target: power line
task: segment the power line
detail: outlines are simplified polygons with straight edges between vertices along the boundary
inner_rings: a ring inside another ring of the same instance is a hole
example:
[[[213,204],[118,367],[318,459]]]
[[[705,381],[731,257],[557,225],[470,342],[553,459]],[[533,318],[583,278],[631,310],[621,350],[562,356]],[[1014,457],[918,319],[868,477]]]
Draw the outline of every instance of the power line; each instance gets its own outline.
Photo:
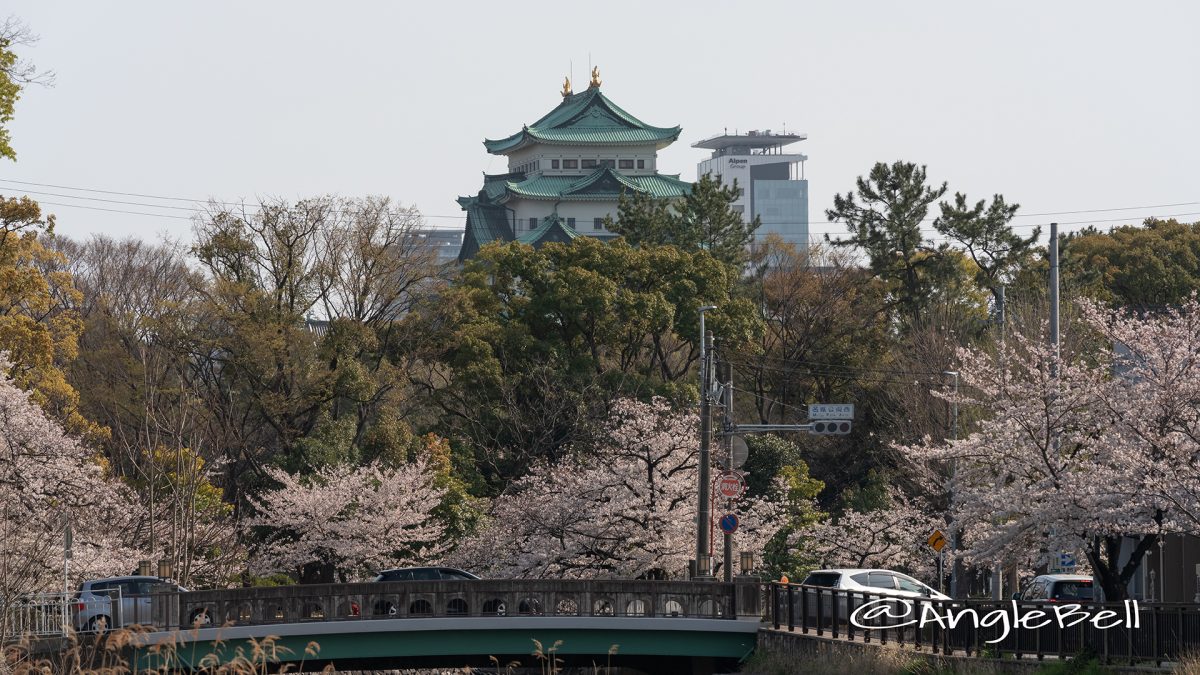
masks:
[[[124,210],[82,205],[52,202],[39,201],[39,204],[45,205],[76,208],[132,215],[150,216],[154,217],[184,220],[191,221],[191,217],[180,216]]]
[[[215,204],[221,206],[245,206],[244,202],[227,202],[210,199],[201,199],[184,197],[155,195],[143,193],[119,191],[51,184],[0,178],[0,183],[9,183],[23,186],[28,185],[32,186],[91,193],[190,203],[195,204]],[[72,195],[67,195],[33,191],[22,188],[22,191],[32,194],[44,194],[72,199],[99,201],[111,201],[117,203],[165,209],[187,210],[199,212],[204,211],[204,207],[183,207],[134,202],[119,201]],[[420,213],[422,218],[465,219],[467,215],[445,215]]]
[[[4,178],[0,182],[111,195],[193,203],[214,203],[225,206],[236,206],[242,204],[235,202],[222,202],[213,200],[174,196],[156,195],[145,193],[111,190],[26,181]],[[1170,203],[1146,205],[1025,213],[1014,214],[1014,218],[1040,217],[1092,213],[1102,213],[1148,209],[1200,205],[1200,201]],[[427,218],[465,219],[465,214],[446,215],[440,214],[421,214]],[[1060,223],[1059,225],[1095,222],[1117,222],[1128,218],[1118,218],[1109,220],[1095,220]],[[809,221],[808,225],[827,225],[842,224],[842,221]],[[1022,228],[1048,225],[1048,223],[1013,225]],[[932,222],[938,216],[928,216],[918,222]],[[1162,216],[1169,217],[1200,214],[1199,212]],[[166,208],[158,205],[154,208]],[[85,199],[81,197],[67,197]]]

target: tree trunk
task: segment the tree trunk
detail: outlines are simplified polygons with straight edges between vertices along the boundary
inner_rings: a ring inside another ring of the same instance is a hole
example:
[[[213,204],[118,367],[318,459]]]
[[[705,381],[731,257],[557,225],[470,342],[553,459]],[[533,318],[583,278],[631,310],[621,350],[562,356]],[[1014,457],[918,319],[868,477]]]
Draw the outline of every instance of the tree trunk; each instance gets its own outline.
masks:
[[[1102,589],[1106,602],[1118,602],[1129,598],[1128,585],[1140,567],[1146,554],[1158,541],[1158,534],[1140,535],[1128,560],[1122,565],[1120,560],[1123,537],[1115,536],[1095,537],[1087,555]]]

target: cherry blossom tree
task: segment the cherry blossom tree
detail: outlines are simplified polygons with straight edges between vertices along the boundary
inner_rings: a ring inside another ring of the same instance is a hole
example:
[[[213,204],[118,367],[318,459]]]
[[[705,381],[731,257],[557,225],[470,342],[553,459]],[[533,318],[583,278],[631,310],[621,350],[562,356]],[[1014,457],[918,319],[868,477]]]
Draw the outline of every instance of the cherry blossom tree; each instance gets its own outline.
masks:
[[[686,576],[688,561],[694,556],[698,441],[695,415],[671,409],[666,400],[656,399],[649,404],[625,399],[615,403],[595,447],[577,448],[574,454],[557,462],[536,464],[530,474],[516,482],[511,490],[497,499],[488,525],[461,546],[450,558],[457,564],[498,576],[583,578],[603,576],[666,578]],[[780,526],[780,501],[767,498],[746,501],[741,505],[742,525],[737,534],[738,546],[758,550]]]
[[[301,477],[276,468],[267,469],[267,476],[281,486],[249,499],[257,514],[244,524],[262,537],[251,560],[253,572],[298,572],[303,580],[324,581],[359,579],[385,568],[437,561],[446,550],[445,526],[434,513],[447,491],[436,485],[434,471],[423,458],[414,462],[391,467],[376,461],[363,466],[332,465]]]
[[[1130,429],[1143,427],[1146,412],[1139,400],[1158,386],[1113,370],[1111,341],[1102,337],[1133,339],[1138,331],[1163,332],[1161,319],[1119,319],[1119,314],[1093,307],[1085,311],[1081,328],[1100,336],[1093,352],[1060,359],[1042,337],[1016,334],[992,351],[969,349],[960,351],[963,391],[957,398],[958,405],[977,405],[989,415],[968,438],[946,443],[930,442],[901,448],[910,458],[947,467],[951,482],[953,527],[961,527],[969,547],[965,558],[979,562],[1003,562],[1036,568],[1060,551],[1086,555],[1109,600],[1125,598],[1127,584],[1171,517],[1168,500],[1154,489],[1151,444],[1137,441]],[[1165,354],[1158,353],[1143,362],[1161,363]]]
[[[932,575],[934,554],[927,544],[927,538],[934,529],[944,525],[927,504],[907,497],[897,489],[893,488],[888,491],[888,505],[871,511],[846,510],[839,516],[814,523],[796,533],[789,543],[800,548],[804,557],[820,568],[861,568],[868,567],[897,568],[926,578]]]
[[[1148,504],[1155,510],[1154,519],[1159,531],[1200,533],[1200,304],[1194,296],[1177,308],[1164,309],[1152,314],[1108,311],[1095,304],[1086,305],[1082,314],[1090,326],[1113,346],[1113,376],[1108,386],[1100,389],[1101,402],[1112,424],[1104,436],[1112,463],[1121,468],[1122,477],[1112,487],[1130,503]],[[1088,558],[1099,556],[1099,546],[1113,547],[1112,541],[1092,541]],[[1123,586],[1129,579],[1123,573],[1119,581]],[[1148,535],[1155,529],[1134,530]]]
[[[96,455],[69,435],[32,400],[30,394],[20,389],[7,375],[0,375],[0,596],[11,597],[25,593],[61,590],[64,571],[64,532],[69,522],[74,535],[69,584],[81,579],[130,572],[139,555],[122,540],[133,517],[135,500],[124,485],[108,476]],[[0,373],[8,372],[10,364],[0,356]]]

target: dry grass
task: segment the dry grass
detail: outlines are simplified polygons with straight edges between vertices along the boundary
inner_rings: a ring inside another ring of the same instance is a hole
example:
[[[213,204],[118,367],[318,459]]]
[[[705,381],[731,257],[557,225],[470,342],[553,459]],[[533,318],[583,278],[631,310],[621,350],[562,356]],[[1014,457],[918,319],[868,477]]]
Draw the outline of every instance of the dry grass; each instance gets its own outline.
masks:
[[[997,675],[1011,671],[1003,670],[990,663],[967,660],[933,660],[923,655],[897,648],[841,645],[832,643],[819,645],[812,651],[804,653],[786,653],[759,651],[745,664],[742,672],[746,675],[790,675],[802,673],[806,675]]]
[[[278,665],[279,656],[289,656],[288,650],[277,644],[277,638],[272,636],[237,644],[218,640],[210,653],[189,652],[189,641],[184,639],[187,633],[174,633],[169,639],[146,648],[146,630],[137,628],[124,628],[99,636],[82,637],[74,632],[58,645],[45,641],[24,639],[4,647],[0,667],[0,675],[145,675],[175,673],[187,663],[197,664],[187,670],[204,675],[262,675],[275,672],[300,672],[304,670],[304,660],[294,664]],[[319,658],[319,644],[311,641],[304,650],[304,659]],[[146,657],[140,664],[134,655],[139,647]],[[331,666],[321,672],[334,672]]]

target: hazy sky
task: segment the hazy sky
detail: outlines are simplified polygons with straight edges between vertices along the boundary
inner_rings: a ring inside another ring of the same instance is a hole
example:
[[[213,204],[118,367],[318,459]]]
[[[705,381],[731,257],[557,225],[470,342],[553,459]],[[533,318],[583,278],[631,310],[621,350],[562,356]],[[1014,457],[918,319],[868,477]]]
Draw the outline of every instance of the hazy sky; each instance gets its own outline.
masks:
[[[877,160],[927,163],[931,178],[979,199],[1000,192],[1030,213],[1191,204],[1056,216],[1060,222],[1138,221],[1150,214],[1200,220],[1200,55],[1197,51],[1200,2],[648,2],[304,2],[298,1],[108,2],[9,0],[3,10],[22,18],[42,40],[21,54],[58,75],[55,87],[26,90],[11,127],[18,162],[0,161],[0,195],[26,191],[46,202],[188,217],[192,203],[13,184],[14,180],[184,199],[385,195],[419,208],[439,227],[464,222],[454,197],[479,191],[482,171],[503,172],[504,159],[486,154],[480,141],[509,135],[557,105],[562,78],[573,65],[577,89],[584,88],[589,60],[600,67],[605,95],[651,125],[684,127],[681,139],[660,154],[660,169],[691,179],[704,152],[689,145],[728,128],[799,131],[810,137],[796,147],[809,156],[812,232],[842,231],[821,222],[835,192],[846,192]],[[190,236],[188,220],[55,206],[60,232]],[[140,203],[122,204],[74,199],[61,194]],[[1049,221],[1051,216],[1019,218],[1021,224]]]

